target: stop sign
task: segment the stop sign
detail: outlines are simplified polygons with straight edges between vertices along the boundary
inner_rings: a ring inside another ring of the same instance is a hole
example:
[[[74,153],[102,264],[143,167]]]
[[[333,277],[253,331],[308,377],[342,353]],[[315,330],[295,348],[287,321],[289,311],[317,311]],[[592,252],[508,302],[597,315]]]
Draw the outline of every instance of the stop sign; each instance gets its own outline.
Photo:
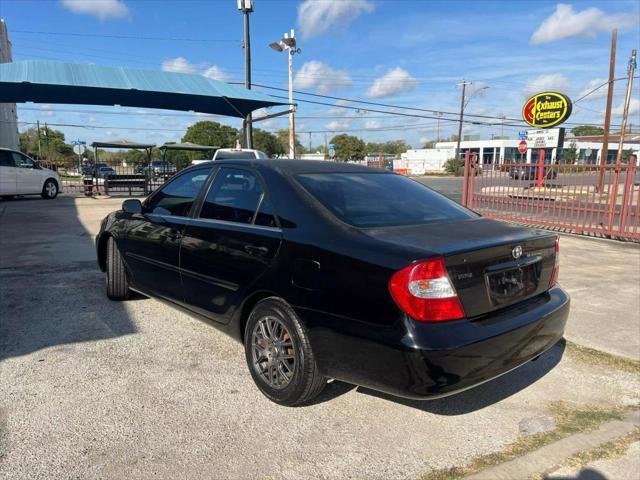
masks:
[[[521,140],[518,146],[518,150],[521,154],[525,154],[527,151],[527,143],[525,140]]]

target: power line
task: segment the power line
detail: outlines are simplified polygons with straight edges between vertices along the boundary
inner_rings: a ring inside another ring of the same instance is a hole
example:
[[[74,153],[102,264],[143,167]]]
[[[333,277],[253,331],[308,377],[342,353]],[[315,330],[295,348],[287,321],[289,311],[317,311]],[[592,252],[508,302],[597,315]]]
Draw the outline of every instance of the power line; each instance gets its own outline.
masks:
[[[195,38],[163,37],[126,35],[104,34],[83,33],[75,32],[43,31],[17,30],[12,30],[12,33],[16,33],[42,35],[63,36],[81,37],[104,38],[118,39],[137,40],[160,41],[175,41],[194,42],[217,43],[241,43],[241,40],[227,39],[217,39]]]

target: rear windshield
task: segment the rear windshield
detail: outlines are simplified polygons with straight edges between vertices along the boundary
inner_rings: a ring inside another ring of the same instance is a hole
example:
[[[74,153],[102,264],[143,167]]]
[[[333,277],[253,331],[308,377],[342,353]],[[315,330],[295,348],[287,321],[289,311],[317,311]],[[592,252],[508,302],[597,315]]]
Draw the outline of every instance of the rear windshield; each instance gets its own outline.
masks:
[[[404,176],[381,173],[320,173],[296,175],[297,180],[319,201],[335,215],[342,220],[356,227],[377,227],[421,224],[449,220],[472,218],[476,215],[423,185]]]

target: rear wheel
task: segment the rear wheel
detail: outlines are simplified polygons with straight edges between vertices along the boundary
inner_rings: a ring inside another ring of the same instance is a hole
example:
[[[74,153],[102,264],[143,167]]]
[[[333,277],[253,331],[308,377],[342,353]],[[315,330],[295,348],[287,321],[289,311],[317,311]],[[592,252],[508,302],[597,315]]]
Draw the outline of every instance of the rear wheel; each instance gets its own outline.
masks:
[[[45,199],[53,199],[57,197],[58,193],[58,185],[56,181],[52,179],[49,179],[45,181],[41,195]]]
[[[306,329],[291,307],[280,298],[270,297],[257,303],[250,315],[245,329],[244,340],[246,360],[251,374],[257,386],[265,396],[276,403],[287,406],[296,406],[309,402],[321,392],[326,384],[326,378],[320,374],[308,337]]]
[[[124,263],[121,255],[113,238],[111,236],[107,242],[106,275],[106,285],[108,298],[115,300],[124,300],[128,299],[130,295],[129,282],[127,278]]]

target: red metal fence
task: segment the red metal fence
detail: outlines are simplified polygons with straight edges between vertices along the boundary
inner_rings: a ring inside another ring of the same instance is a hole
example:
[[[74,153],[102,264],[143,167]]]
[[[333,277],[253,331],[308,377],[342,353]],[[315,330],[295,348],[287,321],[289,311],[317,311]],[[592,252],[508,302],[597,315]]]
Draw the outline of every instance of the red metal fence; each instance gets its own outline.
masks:
[[[512,163],[500,165],[493,169],[478,169],[476,158],[474,154],[466,156],[462,200],[462,204],[487,217],[581,234],[594,234],[640,241],[640,182],[635,156],[630,156],[629,163],[606,165],[541,164]]]

